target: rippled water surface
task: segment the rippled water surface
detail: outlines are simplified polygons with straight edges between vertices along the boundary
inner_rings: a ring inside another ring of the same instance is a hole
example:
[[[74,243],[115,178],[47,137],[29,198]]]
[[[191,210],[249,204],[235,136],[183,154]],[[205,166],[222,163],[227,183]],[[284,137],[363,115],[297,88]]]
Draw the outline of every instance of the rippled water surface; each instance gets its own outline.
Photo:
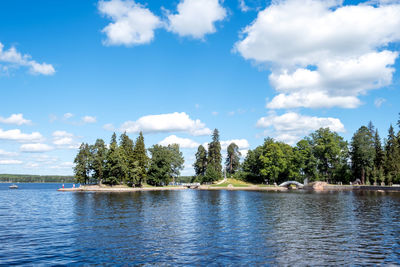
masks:
[[[58,184],[19,184],[19,190],[8,190],[9,184],[0,184],[0,264],[39,264],[43,265],[66,264],[149,264],[164,263],[174,265],[186,264],[195,265],[333,265],[400,264],[400,194],[356,192],[317,193],[295,192],[282,193],[233,191],[198,191],[194,190],[126,193],[83,193],[57,192]]]

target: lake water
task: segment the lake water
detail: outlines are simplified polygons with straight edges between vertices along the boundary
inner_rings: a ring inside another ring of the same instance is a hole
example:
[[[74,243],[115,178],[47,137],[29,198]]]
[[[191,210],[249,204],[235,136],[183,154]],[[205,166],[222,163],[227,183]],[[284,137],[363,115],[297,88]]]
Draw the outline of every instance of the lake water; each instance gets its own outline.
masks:
[[[90,193],[56,192],[61,184],[20,184],[17,190],[8,189],[9,184],[0,184],[0,264],[50,265],[63,264],[152,264],[161,263],[175,265],[333,265],[400,264],[400,193],[352,192],[319,193],[295,192],[282,193],[237,191],[198,191],[194,190],[122,193]]]

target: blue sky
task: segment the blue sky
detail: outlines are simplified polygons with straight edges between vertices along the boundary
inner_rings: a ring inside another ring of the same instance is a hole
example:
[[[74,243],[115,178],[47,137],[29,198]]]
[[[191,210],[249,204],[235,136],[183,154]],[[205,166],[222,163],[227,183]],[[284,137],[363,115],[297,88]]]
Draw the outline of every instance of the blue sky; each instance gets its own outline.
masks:
[[[61,174],[72,174],[72,162],[80,142],[93,143],[96,138],[103,138],[108,143],[113,129],[119,133],[126,130],[133,139],[139,130],[144,131],[146,145],[180,142],[185,158],[185,169],[182,174],[193,174],[192,164],[197,145],[210,141],[210,130],[219,128],[224,145],[236,139],[243,153],[261,144],[267,135],[291,144],[320,127],[330,127],[348,140],[359,127],[371,120],[378,128],[382,137],[386,135],[389,124],[397,122],[399,109],[399,72],[400,8],[399,1],[356,2],[352,1],[279,1],[235,0],[223,2],[216,0],[144,1],[1,1],[0,11],[0,173]]]

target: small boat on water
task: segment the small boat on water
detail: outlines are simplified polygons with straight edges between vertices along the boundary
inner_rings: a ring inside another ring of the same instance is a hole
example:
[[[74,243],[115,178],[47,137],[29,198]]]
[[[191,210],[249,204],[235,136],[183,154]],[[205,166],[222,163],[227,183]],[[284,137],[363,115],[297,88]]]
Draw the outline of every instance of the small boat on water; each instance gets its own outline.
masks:
[[[18,186],[14,184],[10,186],[9,185],[9,189],[18,189]]]

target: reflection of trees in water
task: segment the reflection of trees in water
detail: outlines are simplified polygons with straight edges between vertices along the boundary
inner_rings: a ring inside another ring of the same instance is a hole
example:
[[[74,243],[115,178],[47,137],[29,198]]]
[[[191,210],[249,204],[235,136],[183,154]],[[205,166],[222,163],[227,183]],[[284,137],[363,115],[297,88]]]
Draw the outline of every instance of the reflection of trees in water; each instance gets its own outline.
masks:
[[[211,263],[223,265],[230,263],[239,265],[284,264],[292,264],[309,265],[365,263],[375,264],[391,257],[395,263],[398,255],[400,223],[399,196],[386,193],[368,192],[340,192],[330,193],[284,192],[208,191],[185,190],[183,191],[165,191],[122,193],[77,193],[73,195],[74,202],[73,215],[75,220],[74,249],[85,263],[142,263],[161,262],[206,265]]]

